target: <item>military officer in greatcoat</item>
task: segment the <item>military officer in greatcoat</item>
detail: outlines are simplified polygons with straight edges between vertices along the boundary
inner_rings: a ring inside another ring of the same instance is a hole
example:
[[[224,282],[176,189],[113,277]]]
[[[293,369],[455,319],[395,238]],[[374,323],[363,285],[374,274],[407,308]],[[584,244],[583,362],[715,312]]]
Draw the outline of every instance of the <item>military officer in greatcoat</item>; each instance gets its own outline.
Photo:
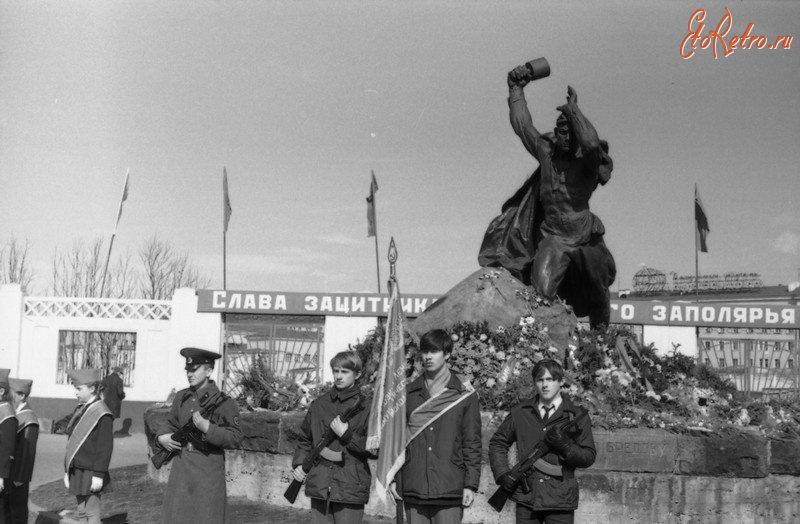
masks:
[[[225,520],[226,490],[224,448],[238,448],[242,440],[238,407],[233,399],[221,392],[211,378],[215,362],[222,355],[202,349],[187,347],[179,352],[186,360],[185,366],[189,387],[176,393],[168,421],[168,431],[156,438],[157,445],[167,450],[179,452],[171,462],[171,469],[164,500],[162,518],[163,524],[222,524]],[[185,444],[172,439],[173,433],[191,421],[196,430]]]

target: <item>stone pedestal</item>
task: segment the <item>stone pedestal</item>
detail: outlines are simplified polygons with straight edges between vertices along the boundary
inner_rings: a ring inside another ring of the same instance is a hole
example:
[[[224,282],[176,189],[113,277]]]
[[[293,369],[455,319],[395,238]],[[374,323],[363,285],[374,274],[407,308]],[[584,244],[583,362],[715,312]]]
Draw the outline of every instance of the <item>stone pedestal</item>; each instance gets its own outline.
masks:
[[[610,432],[598,429],[594,432],[597,454],[595,466],[577,472],[581,503],[576,515],[576,522],[631,522],[670,523],[695,522],[728,524],[732,522],[773,523],[795,523],[800,512],[800,440],[769,440],[754,431],[744,431],[726,435],[704,433],[676,434],[661,430],[629,429]],[[291,459],[299,427],[305,412],[286,413],[261,411],[241,415],[245,439],[241,449],[226,451],[228,494],[288,507],[283,495],[291,480]],[[464,512],[464,524],[511,524],[515,522],[513,502],[508,503],[501,514],[495,511],[486,502],[496,489],[484,450],[484,461],[478,495],[474,504]],[[156,407],[145,412],[145,425],[149,440],[163,428],[169,410],[165,407]],[[366,515],[394,516],[394,506],[373,496],[366,508]],[[484,449],[495,428],[488,413],[482,417]],[[150,465],[149,476],[160,483],[168,481],[169,465],[157,471]],[[301,491],[294,507],[308,508],[310,503]]]
[[[531,315],[548,328],[548,333],[555,347],[565,350],[577,326],[577,319],[568,307],[562,304],[540,305],[531,311],[521,293],[534,293],[532,288],[513,277],[505,268],[481,268],[457,284],[423,312],[418,318],[411,323],[411,329],[419,335],[435,328],[446,329],[459,322],[479,322],[486,321],[491,329],[516,325],[522,317]]]

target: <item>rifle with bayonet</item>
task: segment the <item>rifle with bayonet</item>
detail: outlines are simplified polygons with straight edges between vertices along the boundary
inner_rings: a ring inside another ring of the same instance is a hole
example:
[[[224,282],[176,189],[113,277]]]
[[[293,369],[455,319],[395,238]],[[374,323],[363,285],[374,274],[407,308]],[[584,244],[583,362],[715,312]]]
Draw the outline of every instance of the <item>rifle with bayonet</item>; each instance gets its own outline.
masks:
[[[336,433],[328,426],[322,437],[302,463],[302,469],[306,474],[310,472],[312,468],[318,464],[321,457],[326,458],[327,446],[333,442],[337,437]],[[339,417],[342,422],[347,422],[359,412],[365,408],[365,406],[360,395],[359,396],[356,403],[342,414]],[[290,485],[284,493],[284,498],[292,504],[294,503],[302,486],[303,482],[293,479]]]
[[[190,441],[196,449],[203,451],[207,450],[207,442],[203,440],[203,434],[196,427],[193,422],[193,418],[190,417],[188,421],[180,428],[172,434],[171,439],[180,444],[181,448]],[[162,448],[151,456],[151,461],[155,468],[159,469],[181,451]],[[225,395],[220,393],[212,404],[201,410],[201,417],[208,419],[214,411],[229,398]]]
[[[547,471],[550,467],[560,469],[560,466],[552,465],[541,459],[551,450],[543,437],[525,457],[516,464],[508,473],[510,481],[508,486],[514,488],[510,490],[502,486],[489,498],[488,502],[496,511],[500,512],[507,501],[521,484],[523,493],[529,493],[531,489],[527,479],[534,468],[541,468],[546,473],[552,476],[560,476],[558,471]],[[549,430],[557,427],[569,433],[567,426],[577,427],[578,422],[588,415],[588,411],[583,410],[578,416],[572,419],[565,413],[547,425]]]

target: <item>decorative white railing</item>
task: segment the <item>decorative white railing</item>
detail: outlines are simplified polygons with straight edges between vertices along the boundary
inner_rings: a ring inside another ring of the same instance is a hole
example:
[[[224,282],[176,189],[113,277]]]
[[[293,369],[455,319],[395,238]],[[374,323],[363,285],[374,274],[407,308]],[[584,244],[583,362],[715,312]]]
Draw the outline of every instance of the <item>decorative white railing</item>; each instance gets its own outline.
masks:
[[[29,317],[93,318],[145,320],[170,320],[172,309],[171,301],[157,300],[115,299],[52,297],[24,297],[24,316]]]

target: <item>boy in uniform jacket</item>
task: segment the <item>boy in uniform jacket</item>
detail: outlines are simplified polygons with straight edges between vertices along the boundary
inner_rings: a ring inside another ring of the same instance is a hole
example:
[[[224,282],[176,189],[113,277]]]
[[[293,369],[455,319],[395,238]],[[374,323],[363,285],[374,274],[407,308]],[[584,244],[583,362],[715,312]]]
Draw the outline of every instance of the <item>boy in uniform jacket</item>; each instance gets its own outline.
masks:
[[[371,476],[367,458],[375,457],[365,449],[368,419],[370,410],[361,395],[358,380],[361,375],[362,363],[356,352],[344,351],[334,356],[330,362],[334,377],[334,388],[311,403],[301,427],[300,434],[293,458],[294,478],[306,484],[305,494],[311,499],[312,524],[357,524],[362,522],[365,504],[369,501]],[[337,437],[324,450],[319,460],[307,474],[301,466],[329,428]],[[357,411],[346,421],[342,421],[342,415],[357,405]]]
[[[75,394],[79,403],[67,427],[68,440],[65,456],[65,474],[64,481],[69,493],[76,496],[78,521],[91,524],[100,524],[102,492],[109,491],[110,483],[109,466],[113,448],[113,419],[111,413],[100,397],[102,390],[102,373],[100,369],[80,369],[67,372],[75,388]]]
[[[409,524],[457,524],[462,521],[464,508],[471,507],[479,485],[481,465],[481,422],[478,396],[470,384],[450,371],[447,361],[453,350],[453,339],[445,330],[434,329],[421,336],[419,347],[424,371],[420,377],[408,385],[406,390],[408,439],[405,455],[406,461],[401,471],[399,485]],[[390,490],[397,496],[397,486],[390,486]]]
[[[579,501],[578,485],[575,476],[575,468],[588,468],[594,463],[596,455],[590,420],[588,414],[566,430],[551,422],[565,414],[574,421],[584,413],[585,409],[574,404],[560,392],[564,377],[561,365],[555,360],[546,359],[537,362],[532,371],[536,396],[515,406],[490,439],[489,448],[490,465],[497,484],[512,492],[512,498],[516,503],[516,524],[572,524]],[[508,449],[516,441],[519,457],[526,456],[542,439],[549,447],[549,451],[534,468],[528,476],[529,493],[524,493],[521,485],[514,486],[509,474]]]
[[[26,524],[28,520],[28,508],[29,488],[35,460],[39,431],[38,418],[26,402],[31,392],[32,381],[13,378],[9,378],[9,384],[18,422],[14,463],[12,473],[12,484],[9,488],[10,492],[11,524]]]

